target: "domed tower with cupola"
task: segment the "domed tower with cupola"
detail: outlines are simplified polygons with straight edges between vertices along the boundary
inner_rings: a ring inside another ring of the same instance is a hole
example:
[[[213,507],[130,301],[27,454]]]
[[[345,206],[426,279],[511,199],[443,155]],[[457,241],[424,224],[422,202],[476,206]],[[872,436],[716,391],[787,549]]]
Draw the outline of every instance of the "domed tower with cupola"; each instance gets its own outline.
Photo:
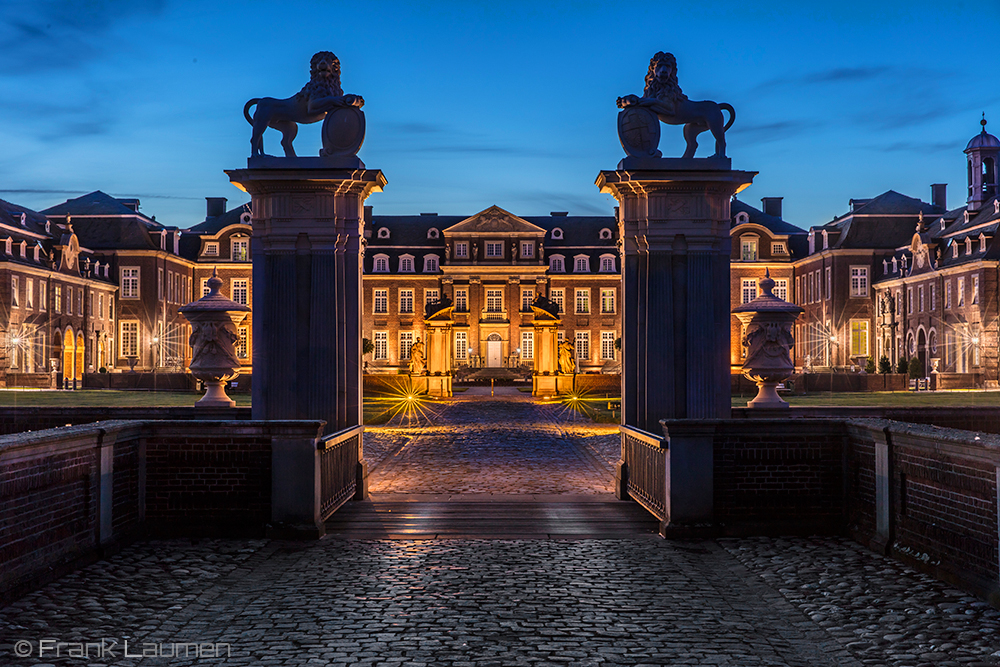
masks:
[[[968,171],[968,208],[973,211],[977,211],[988,201],[998,194],[998,169],[1000,169],[1000,140],[986,131],[987,122],[984,115],[981,121],[982,129],[981,133],[972,138],[964,151],[968,157],[967,165]]]

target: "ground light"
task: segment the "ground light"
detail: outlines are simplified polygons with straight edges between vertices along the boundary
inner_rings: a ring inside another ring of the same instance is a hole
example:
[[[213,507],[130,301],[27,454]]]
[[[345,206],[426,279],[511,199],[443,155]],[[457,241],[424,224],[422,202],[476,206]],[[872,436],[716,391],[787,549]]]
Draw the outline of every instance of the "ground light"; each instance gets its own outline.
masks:
[[[620,397],[597,396],[584,391],[577,391],[566,395],[557,396],[543,402],[550,405],[557,405],[561,407],[560,414],[569,414],[575,417],[581,415],[596,422],[613,423],[618,423],[618,408],[612,403],[620,403]]]
[[[427,395],[417,392],[408,376],[391,377],[384,389],[376,393],[369,393],[366,397],[366,423],[409,425],[422,423],[433,424],[439,410],[435,407],[436,402]]]

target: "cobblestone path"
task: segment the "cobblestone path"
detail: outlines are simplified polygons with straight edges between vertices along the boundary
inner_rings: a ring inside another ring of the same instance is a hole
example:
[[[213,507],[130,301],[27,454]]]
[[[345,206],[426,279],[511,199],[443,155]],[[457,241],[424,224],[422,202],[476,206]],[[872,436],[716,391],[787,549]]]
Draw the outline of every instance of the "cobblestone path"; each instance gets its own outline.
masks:
[[[662,541],[648,540],[547,540],[323,541],[308,543],[265,541],[170,541],[141,543],[104,562],[85,568],[0,610],[0,664],[5,665],[348,665],[505,667],[509,665],[700,665],[824,667],[996,665],[1000,660],[1000,614],[983,603],[841,539]],[[157,644],[162,652],[179,643],[229,644],[229,657],[134,659],[123,655],[125,639],[133,655]],[[114,657],[54,658],[54,650],[38,658],[39,639],[67,642],[115,642]]]
[[[586,446],[581,437],[587,427],[558,405],[543,405],[525,398],[478,396],[472,399],[434,405],[426,409],[434,411],[433,425],[405,427],[370,427],[364,438],[371,472],[370,491],[377,496],[381,494],[613,494],[613,468],[596,449]],[[610,433],[612,448],[618,449],[617,427],[602,426],[595,430],[607,440]],[[384,443],[387,438],[396,446],[406,441],[395,451]]]

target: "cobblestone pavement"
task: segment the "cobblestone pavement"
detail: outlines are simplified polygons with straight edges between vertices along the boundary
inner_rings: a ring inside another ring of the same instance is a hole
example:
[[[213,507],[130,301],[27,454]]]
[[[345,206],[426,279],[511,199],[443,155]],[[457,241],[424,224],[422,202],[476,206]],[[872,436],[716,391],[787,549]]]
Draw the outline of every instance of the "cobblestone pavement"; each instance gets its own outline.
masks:
[[[744,539],[669,541],[652,538],[631,540],[546,540],[324,541],[309,543],[266,541],[167,541],[139,543],[110,559],[74,573],[0,611],[0,665],[136,665],[141,661],[123,656],[125,639],[132,655],[159,644],[159,651],[178,651],[169,644],[199,643],[206,655],[145,660],[142,665],[359,665],[469,667],[521,665],[702,665],[823,667],[994,665],[1000,663],[1000,613],[974,599],[840,539]],[[88,659],[37,654],[40,638],[69,642],[105,642],[115,655],[99,658],[94,646]],[[31,653],[19,659],[14,650]]]
[[[487,396],[430,405],[424,409],[434,412],[433,425],[370,427],[365,436],[365,455],[369,462],[371,492],[375,494],[397,493],[416,494],[472,493],[508,494],[608,494],[613,492],[613,467],[587,440],[611,434],[617,444],[616,427],[604,425],[595,430],[558,405],[543,405],[523,395]]]

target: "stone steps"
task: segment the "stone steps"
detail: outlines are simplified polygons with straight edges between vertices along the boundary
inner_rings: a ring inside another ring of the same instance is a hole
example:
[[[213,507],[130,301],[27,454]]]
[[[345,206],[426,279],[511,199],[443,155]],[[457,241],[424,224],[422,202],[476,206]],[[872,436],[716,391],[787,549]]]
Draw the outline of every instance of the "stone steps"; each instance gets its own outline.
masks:
[[[330,537],[344,539],[629,539],[657,536],[658,521],[636,503],[619,501],[610,495],[480,495],[476,494],[436,495],[374,494],[370,500],[348,503],[332,516],[325,526]]]

